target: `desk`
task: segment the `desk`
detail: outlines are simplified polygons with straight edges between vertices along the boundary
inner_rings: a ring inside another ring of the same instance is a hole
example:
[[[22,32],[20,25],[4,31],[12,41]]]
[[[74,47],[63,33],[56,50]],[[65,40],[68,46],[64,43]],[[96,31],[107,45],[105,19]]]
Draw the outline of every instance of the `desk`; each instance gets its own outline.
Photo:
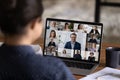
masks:
[[[105,66],[105,50],[106,48],[111,46],[114,47],[120,47],[120,44],[106,43],[103,42],[102,44],[101,53],[100,63],[99,67],[95,70],[95,72],[104,68]],[[42,38],[41,38],[34,43],[35,44],[40,44],[40,45],[42,48],[44,43]],[[76,79],[80,79],[81,78],[86,76],[74,75]],[[0,38],[0,41],[2,41],[4,40]]]

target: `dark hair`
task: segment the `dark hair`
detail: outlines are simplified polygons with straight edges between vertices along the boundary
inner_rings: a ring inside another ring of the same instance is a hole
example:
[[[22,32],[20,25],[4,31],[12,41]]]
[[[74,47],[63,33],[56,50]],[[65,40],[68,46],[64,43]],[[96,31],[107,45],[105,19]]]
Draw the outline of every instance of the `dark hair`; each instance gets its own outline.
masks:
[[[66,25],[70,25],[67,23],[65,23],[65,25],[64,29],[66,29]]]
[[[56,34],[55,30],[51,30],[49,38],[51,37],[51,33],[54,32],[54,38],[56,38]]]
[[[77,34],[75,33],[73,33],[69,36],[73,35],[77,36]]]
[[[78,27],[79,30],[81,25],[82,27],[82,24],[79,24]]]
[[[90,52],[90,56],[91,54],[94,55],[94,53],[92,52]]]
[[[63,54],[66,54],[66,50],[63,50]]]
[[[24,29],[28,23],[29,23],[33,20],[39,18],[37,17],[41,17],[43,12],[43,8],[42,1],[40,0],[0,0],[0,28],[4,35],[10,35],[21,34],[24,30]]]

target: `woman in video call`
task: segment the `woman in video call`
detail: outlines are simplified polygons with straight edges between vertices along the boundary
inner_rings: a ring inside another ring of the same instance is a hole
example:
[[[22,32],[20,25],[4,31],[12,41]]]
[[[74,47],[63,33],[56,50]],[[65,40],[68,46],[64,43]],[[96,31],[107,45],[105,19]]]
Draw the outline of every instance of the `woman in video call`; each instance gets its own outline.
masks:
[[[55,55],[55,51],[54,47],[50,46],[52,47],[47,48],[46,55],[51,56],[57,56]]]
[[[42,19],[41,21],[43,10],[42,1],[40,0],[0,0],[0,28],[2,32],[4,35],[4,43],[1,47],[0,45],[0,80],[75,80],[73,77],[73,76],[69,70],[62,61],[56,58],[50,57],[45,57],[38,55],[36,55],[34,51],[30,45],[36,40],[39,38],[42,32]]]
[[[67,53],[65,49],[63,51],[62,57],[68,57],[66,55]]]
[[[78,60],[82,60],[82,58],[80,50],[76,50],[76,52],[74,54],[74,59]]]
[[[96,44],[98,44],[97,40],[96,35],[92,35],[91,37],[92,37],[89,41],[88,40],[89,44],[91,47],[90,51],[95,51],[96,53]]]
[[[99,31],[97,30],[97,26],[94,26],[92,30],[90,32],[91,35],[96,34],[94,35],[99,35]]]
[[[90,56],[88,57],[88,61],[93,62],[95,61],[94,53],[92,52],[90,52]]]
[[[94,43],[96,45],[98,43],[97,40],[96,35],[92,35],[92,37],[89,41],[89,43]]]
[[[48,45],[48,47],[56,47],[56,44],[52,38]]]
[[[56,37],[56,31],[55,30],[51,30],[49,38],[51,39],[55,39]]]
[[[64,31],[70,31],[69,26],[69,25],[70,24],[66,23],[65,22]]]
[[[56,35],[56,31],[55,30],[51,30],[48,40],[48,45],[51,41],[52,39],[52,42],[56,43],[55,44],[59,43],[58,42]],[[56,45],[56,46],[57,46],[58,45]]]
[[[77,32],[86,33],[87,33],[87,31],[83,29],[85,28],[82,26],[84,25],[80,24],[78,26]]]

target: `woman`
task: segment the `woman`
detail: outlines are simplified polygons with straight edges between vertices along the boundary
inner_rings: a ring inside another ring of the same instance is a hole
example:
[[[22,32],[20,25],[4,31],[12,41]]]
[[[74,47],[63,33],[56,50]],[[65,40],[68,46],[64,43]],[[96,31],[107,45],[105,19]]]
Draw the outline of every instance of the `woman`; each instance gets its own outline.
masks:
[[[96,35],[92,35],[91,37],[93,37],[88,41],[88,45],[89,44],[91,48],[90,51],[95,51],[96,53],[96,46],[98,43],[96,37]]]
[[[98,43],[96,39],[96,35],[92,35],[92,37],[89,41],[89,43],[94,43],[96,45]]]
[[[55,49],[56,45],[56,44],[53,40],[52,38],[48,45],[48,47],[54,47]]]
[[[54,42],[55,42],[57,48],[58,39],[57,41],[56,32],[55,30],[51,30],[50,35],[47,41],[48,41],[48,45],[51,40]]]
[[[64,30],[66,31],[70,31],[69,26],[69,24],[67,23],[65,23]]]
[[[83,29],[85,28],[82,26],[84,25],[80,24],[78,26],[77,32],[86,33],[87,33],[87,31]]]
[[[80,50],[76,50],[76,53],[74,53],[74,59],[78,60],[82,60],[82,56],[81,55]]]
[[[88,57],[88,61],[93,62],[95,61],[94,53],[92,52],[90,52],[90,56]]]
[[[51,30],[49,38],[55,39],[56,38],[56,34],[55,30]]]
[[[49,57],[45,57],[38,55],[36,55],[34,51],[30,46],[35,40],[39,38],[42,32],[42,24],[41,17],[43,12],[43,8],[41,0],[0,0],[0,28],[5,37],[4,39],[4,43],[0,48],[0,80],[74,80],[73,76],[63,63],[60,60]]]
[[[64,49],[61,56],[63,57],[67,57],[67,51]]]
[[[99,35],[100,34],[97,28],[97,26],[94,26],[92,30],[91,29],[90,34],[91,34],[94,35],[92,34]]]

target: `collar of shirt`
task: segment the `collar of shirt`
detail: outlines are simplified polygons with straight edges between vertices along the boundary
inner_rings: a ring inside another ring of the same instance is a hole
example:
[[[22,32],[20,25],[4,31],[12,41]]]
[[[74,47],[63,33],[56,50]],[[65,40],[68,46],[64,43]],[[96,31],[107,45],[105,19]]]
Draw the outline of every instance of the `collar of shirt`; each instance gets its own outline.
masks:
[[[75,42],[72,42],[71,40],[71,46],[73,50],[74,48]]]
[[[71,44],[75,44],[76,43],[71,41]]]

